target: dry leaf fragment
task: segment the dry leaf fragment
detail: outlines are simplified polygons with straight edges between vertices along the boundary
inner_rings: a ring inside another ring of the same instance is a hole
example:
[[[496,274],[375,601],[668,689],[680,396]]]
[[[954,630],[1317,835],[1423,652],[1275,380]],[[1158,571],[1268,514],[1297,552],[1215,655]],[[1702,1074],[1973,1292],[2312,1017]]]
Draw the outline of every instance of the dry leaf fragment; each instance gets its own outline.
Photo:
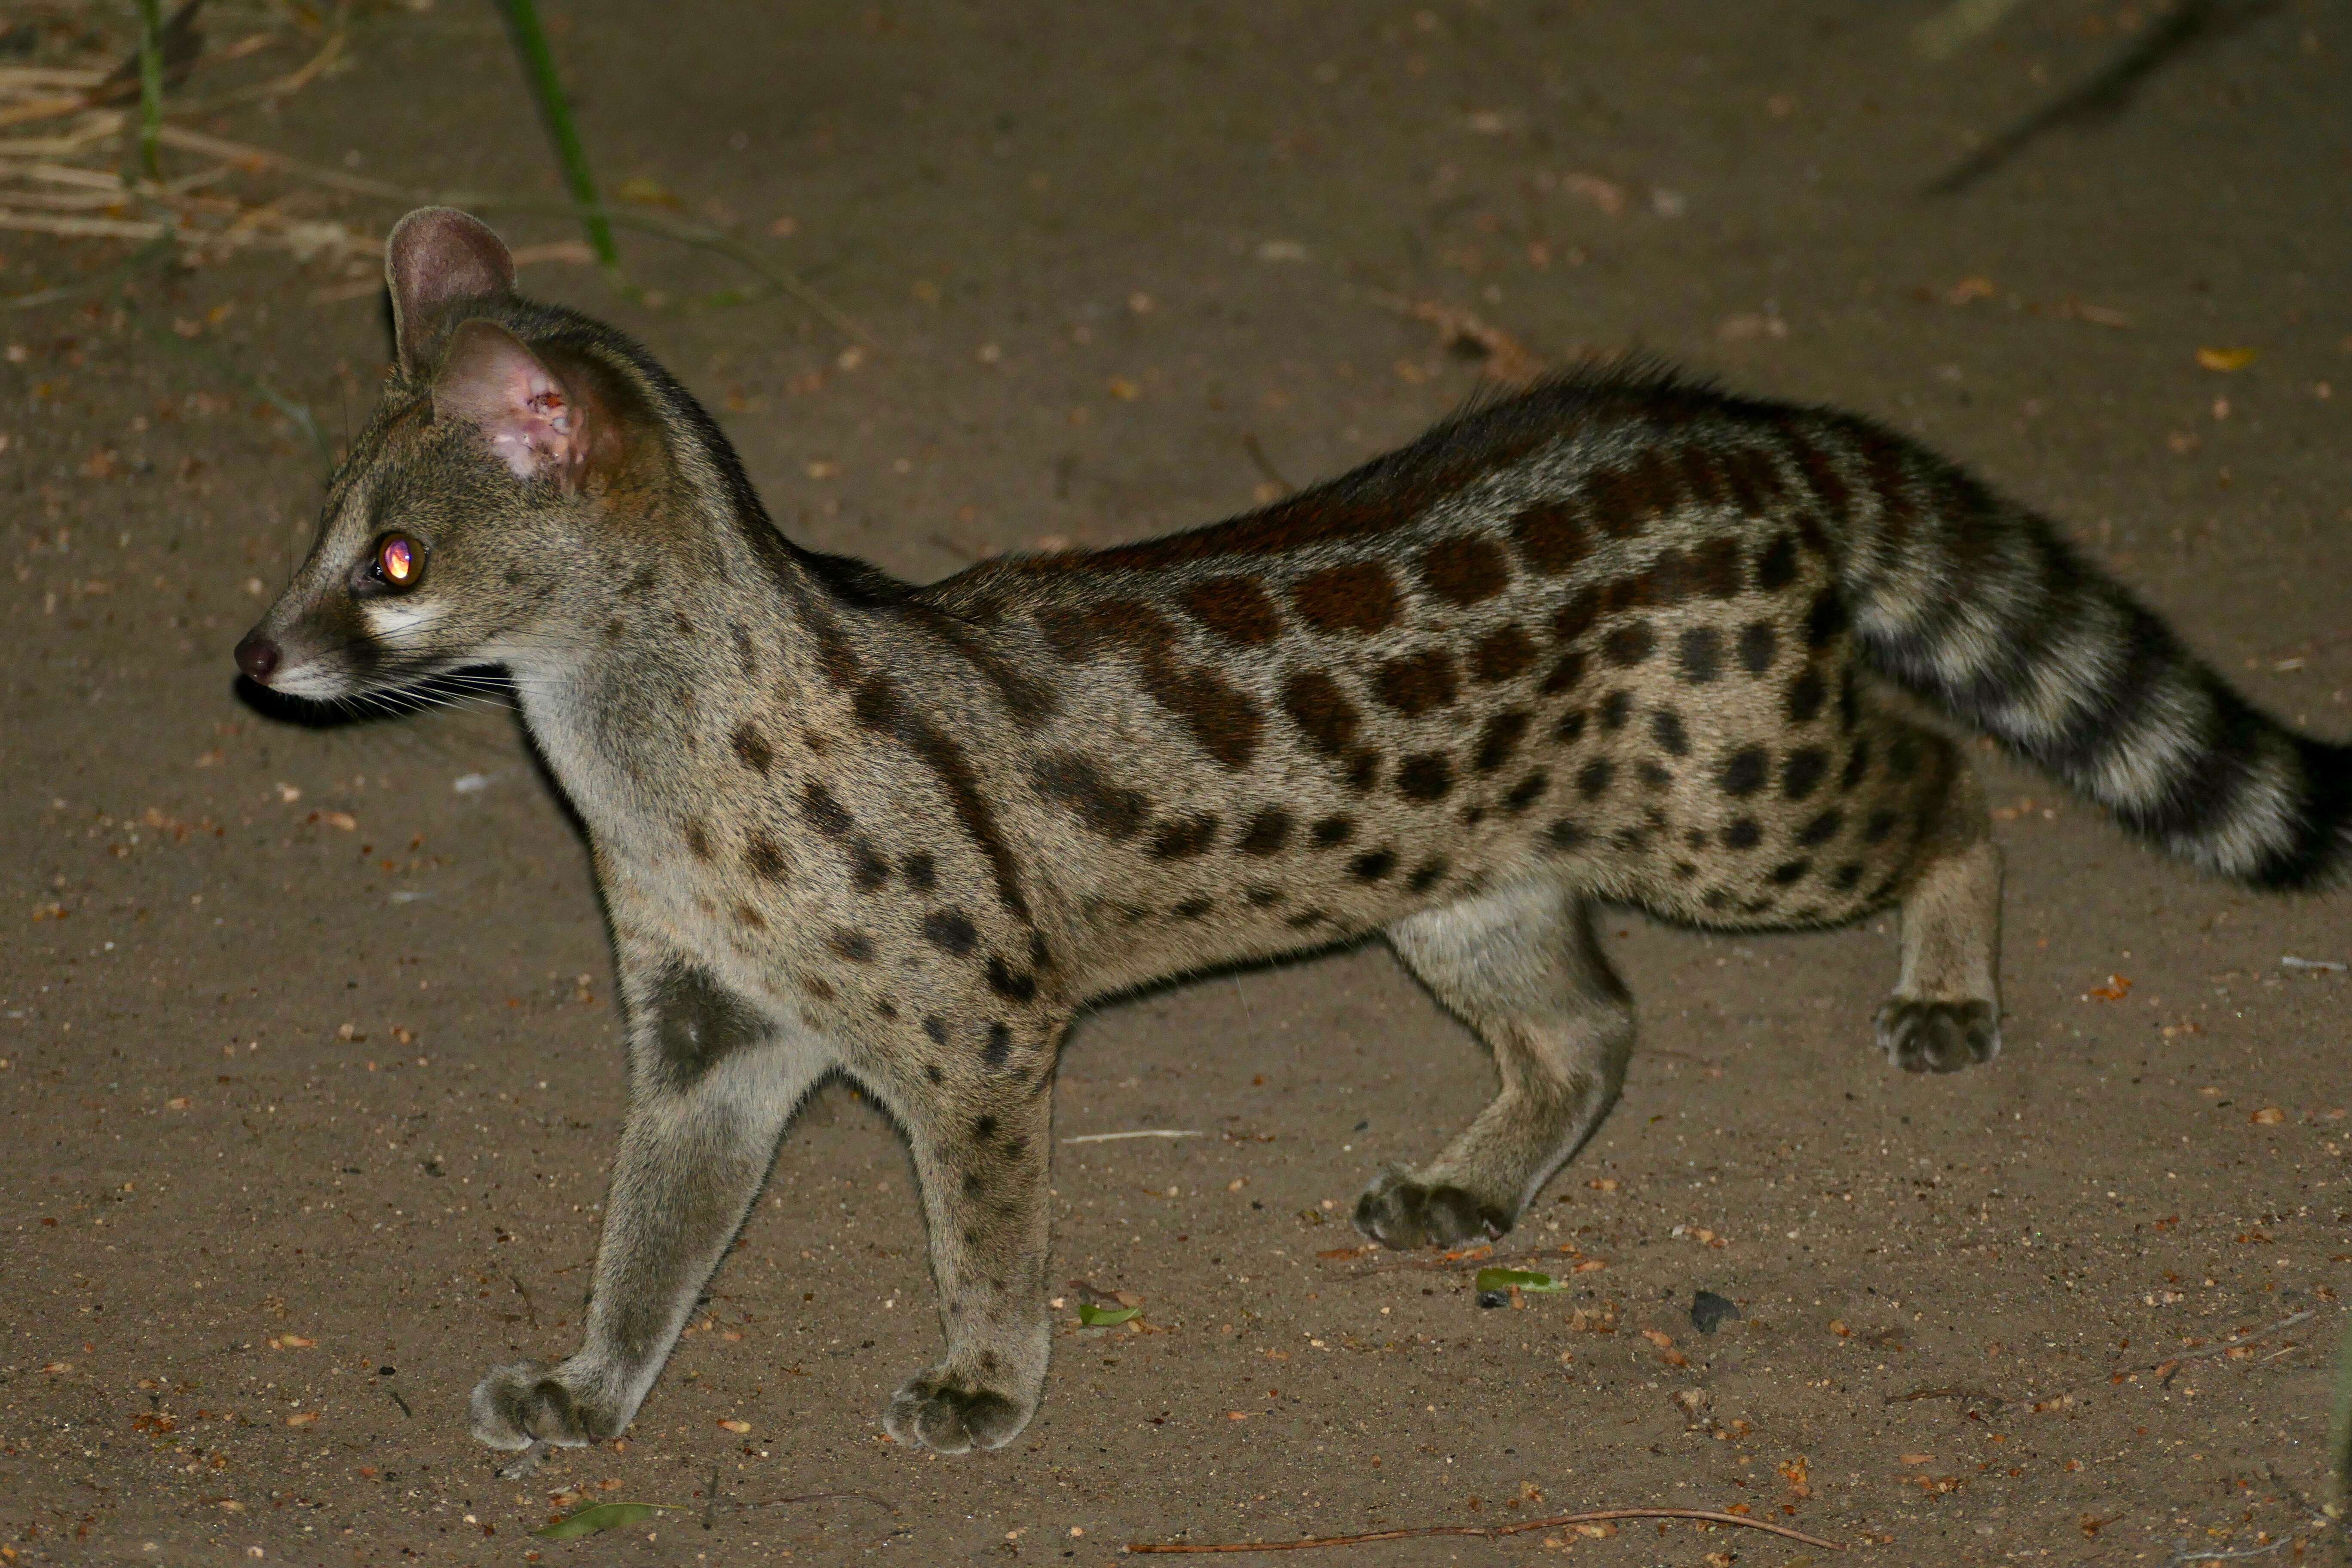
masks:
[[[1944,302],[1954,307],[1966,305],[1976,300],[1992,298],[1996,292],[1995,285],[1990,279],[1981,276],[1971,276],[1962,279],[1944,294]]]
[[[718,1421],[717,1425],[721,1428],[739,1435],[748,1434],[751,1428],[750,1423],[737,1418],[728,1418]]]
[[[2093,988],[2083,994],[2084,1000],[2094,999],[2105,1002],[2116,1002],[2126,998],[2133,984],[2130,978],[2117,973],[2110,973],[2105,985]]]
[[[2211,371],[2228,373],[2242,369],[2257,358],[2257,351],[2251,347],[2201,347],[2196,351],[2196,362],[2202,367]]]
[[[305,1426],[315,1424],[320,1418],[320,1413],[315,1411],[289,1414],[285,1418],[285,1424],[289,1426]]]
[[[2275,1125],[2284,1122],[2285,1115],[2282,1108],[2275,1106],[2265,1106],[2251,1113],[2249,1120],[2252,1123],[2264,1125]]]

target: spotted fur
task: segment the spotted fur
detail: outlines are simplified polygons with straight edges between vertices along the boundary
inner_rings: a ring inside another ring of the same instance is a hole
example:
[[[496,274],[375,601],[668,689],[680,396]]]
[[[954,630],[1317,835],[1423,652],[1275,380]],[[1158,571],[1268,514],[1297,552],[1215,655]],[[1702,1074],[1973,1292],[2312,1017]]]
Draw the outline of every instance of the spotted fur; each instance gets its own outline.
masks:
[[[474,1430],[493,1447],[591,1441],[627,1425],[759,1188],[787,1117],[812,1084],[838,1070],[866,1084],[905,1128],[925,1199],[948,1352],[892,1402],[890,1429],[943,1451],[1004,1443],[1030,1418],[1044,1376],[1049,1084],[1064,1030],[1086,999],[1171,975],[1376,933],[1494,1048],[1501,1092],[1429,1165],[1383,1173],[1359,1202],[1358,1225],[1387,1245],[1448,1244],[1502,1231],[1597,1124],[1622,1084],[1633,1015],[1591,929],[1596,900],[1720,930],[1831,926],[1899,901],[1903,968],[1876,1032],[1900,1066],[1949,1070],[1998,1050],[1998,864],[1972,777],[1953,742],[1910,716],[1921,701],[2057,774],[2159,847],[2255,887],[2318,887],[2347,860],[2347,754],[2263,719],[2041,521],[1884,429],[1843,415],[1739,400],[1643,368],[1587,371],[1466,416],[1356,471],[1230,523],[1111,549],[1003,560],[921,588],[793,545],[773,528],[720,434],[682,387],[615,331],[515,297],[505,248],[463,215],[429,209],[403,221],[388,251],[400,366],[331,489],[310,558],[238,654],[248,674],[297,695],[339,697],[488,661],[510,669],[527,722],[593,839],[630,1018],[631,1096],[583,1347],[560,1365],[498,1367],[475,1393]],[[419,542],[422,581],[397,595],[365,571],[378,537],[395,527]]]

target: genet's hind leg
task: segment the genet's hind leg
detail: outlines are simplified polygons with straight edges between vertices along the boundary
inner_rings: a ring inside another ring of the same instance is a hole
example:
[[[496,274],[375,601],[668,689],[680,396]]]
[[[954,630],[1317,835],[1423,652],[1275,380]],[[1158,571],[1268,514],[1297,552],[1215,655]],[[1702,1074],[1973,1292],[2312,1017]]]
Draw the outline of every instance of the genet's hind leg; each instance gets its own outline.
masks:
[[[1499,1093],[1435,1161],[1419,1170],[1391,1169],[1367,1188],[1356,1206],[1355,1223],[1365,1235],[1392,1248],[1450,1245],[1503,1234],[1552,1173],[1580,1147],[1620,1094],[1634,1032],[1630,998],[1601,952],[1584,900],[1551,885],[1529,882],[1412,916],[1388,931],[1397,953],[1438,998],[1473,1027],[1492,1050],[1501,1078]]]
[[[1949,1072],[1992,1059],[2000,1052],[1998,966],[2001,861],[1990,837],[1981,792],[1972,772],[1948,742],[1937,739],[1947,785],[1932,827],[1919,843],[1901,895],[1901,970],[1896,988],[1875,1016],[1876,1037],[1891,1061],[1908,1071]]]

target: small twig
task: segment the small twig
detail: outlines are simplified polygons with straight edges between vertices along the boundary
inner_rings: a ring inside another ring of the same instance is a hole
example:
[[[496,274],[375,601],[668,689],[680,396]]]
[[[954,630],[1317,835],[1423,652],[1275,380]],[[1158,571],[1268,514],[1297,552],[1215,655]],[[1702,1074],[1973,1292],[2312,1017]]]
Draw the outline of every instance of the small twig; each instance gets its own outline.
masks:
[[[1828,1550],[1847,1550],[1842,1543],[1811,1535],[1768,1521],[1705,1510],[1665,1508],[1633,1508],[1584,1511],[1496,1526],[1429,1526],[1272,1542],[1190,1543],[1183,1542],[1130,1543],[1126,1549],[1129,1552],[1181,1554],[1249,1552],[1318,1549],[1397,1540],[1452,1536],[1495,1539],[1532,1531],[1624,1519],[1685,1519],[1759,1530]]]
[[[2184,1546],[2176,1552],[2170,1563],[2176,1566],[2197,1563],[2257,1557],[2280,1550],[2297,1539],[2296,1534],[2289,1534],[2265,1546],[2235,1550],[2194,1549]]]
[[[709,1471],[705,1489],[706,1502],[701,1520],[701,1528],[707,1531],[712,1529],[714,1517],[719,1499],[719,1468],[714,1465]]]
[[[74,283],[18,295],[0,300],[0,310],[26,310],[70,299],[89,290],[102,289],[131,278],[153,264],[170,258],[177,243],[169,233],[160,235],[120,263]]]
[[[530,1293],[517,1275],[510,1273],[509,1279],[524,1305],[528,1325],[534,1332],[539,1327],[534,1306]]]
[[[166,125],[162,134],[164,143],[276,171],[334,189],[414,205],[444,205],[477,210],[578,216],[572,203],[493,192],[422,190],[309,163],[263,147]],[[635,229],[724,256],[753,274],[770,293],[783,293],[843,334],[869,346],[879,346],[871,333],[793,272],[776,267],[753,248],[719,231],[656,214],[604,210],[603,220],[614,227]],[[734,290],[681,303],[709,306],[748,303],[766,296]],[[614,285],[635,298],[639,293],[625,280]]]
[[[1253,465],[1267,481],[1278,487],[1286,495],[1295,493],[1297,488],[1270,462],[1255,433],[1245,433],[1241,439],[1243,447]]]
[[[386,1392],[399,1408],[403,1411],[404,1416],[413,1420],[414,1413],[401,1394],[395,1389],[387,1387]]]
[[[851,1490],[827,1490],[797,1495],[759,1502],[736,1501],[732,1505],[740,1510],[747,1510],[787,1506],[806,1501],[836,1499],[852,1499],[867,1502],[888,1512],[896,1512],[895,1507],[885,1500],[862,1492]]]
[[[1140,1139],[1182,1139],[1207,1135],[1201,1131],[1185,1130],[1150,1129],[1125,1131],[1098,1133],[1073,1136],[1060,1140],[1064,1144],[1096,1143]]]
[[[1886,1405],[1948,1398],[1986,1402],[1990,1409],[1998,1410],[2008,1403],[2002,1396],[1983,1390],[1954,1386],[1937,1388],[1924,1388],[1885,1396],[1882,1403]]]
[[[175,332],[142,321],[142,330],[152,340],[175,348],[207,363],[221,374],[255,393],[268,403],[309,440],[323,462],[331,467],[334,458],[333,449],[309,408],[278,392],[265,377],[244,370],[201,343],[182,338]]]

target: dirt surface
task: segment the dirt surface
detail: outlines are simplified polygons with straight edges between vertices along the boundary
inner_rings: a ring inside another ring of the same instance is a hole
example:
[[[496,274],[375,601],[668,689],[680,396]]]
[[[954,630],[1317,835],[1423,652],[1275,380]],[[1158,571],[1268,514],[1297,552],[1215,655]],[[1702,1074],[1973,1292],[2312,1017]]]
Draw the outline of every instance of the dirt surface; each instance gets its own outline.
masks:
[[[608,958],[583,846],[503,710],[302,727],[244,704],[227,655],[310,534],[320,456],[220,361],[310,405],[332,439],[369,400],[388,349],[379,303],[331,271],[262,256],[0,318],[6,905],[0,977],[0,1559],[47,1563],[1109,1561],[1127,1541],[1272,1539],[1621,1506],[1741,1507],[1889,1563],[2179,1562],[2307,1532],[2268,1561],[2339,1561],[2311,1526],[2352,1239],[2345,975],[2280,959],[2352,960],[2346,901],[2260,901],[2157,861],[2042,782],[1983,757],[2009,860],[2006,1055],[1953,1079],[1895,1074],[1867,1039],[1895,958],[1885,921],[1833,936],[1738,941],[1611,921],[1644,1031],[1622,1105],[1499,1253],[1540,1251],[1572,1289],[1480,1310],[1462,1261],[1354,1255],[1346,1208],[1380,1163],[1431,1154],[1489,1091],[1477,1049],[1376,947],[1161,991],[1090,1016],[1064,1060],[1057,1131],[1197,1131],[1059,1151],[1055,1278],[1142,1297],[1140,1329],[1079,1330],[1070,1287],[1042,1415],[1007,1451],[948,1461],[888,1444],[879,1409],[939,1342],[909,1171],[892,1131],[844,1087],[798,1121],[748,1234],[627,1438],[505,1483],[464,1431],[465,1395],[490,1363],[572,1347],[624,1089]],[[791,532],[921,579],[1052,537],[1100,543],[1216,518],[1407,438],[1467,395],[1483,369],[1412,305],[1466,309],[1542,360],[1641,344],[1761,393],[1832,402],[1891,419],[2060,518],[2269,708],[2339,738],[2352,729],[2345,416],[2352,410],[2347,13],[2293,0],[2165,62],[2113,114],[2036,139],[1958,196],[1920,194],[1941,171],[2149,36],[2149,6],[2040,0],[1937,64],[1911,46],[1929,5],[821,7],[562,5],[552,20],[605,181],[646,178],[793,262],[877,340],[865,351],[785,304],[687,315],[620,303],[584,266],[528,267],[525,286],[624,321],[714,407]],[[489,9],[446,3],[368,22],[351,73],[210,129],[404,184],[553,193],[543,142]],[[1750,1531],[1625,1524],[1336,1549],[1301,1563],[1827,1563],[1832,1553]],[[0,235],[12,296],[119,261],[127,246]],[[526,1535],[582,1496],[687,1509],[577,1544]],[[710,257],[632,237],[639,279],[677,292],[730,280]],[[381,233],[396,205],[310,195],[314,208]],[[1704,1336],[1689,1316],[1700,1288],[1745,1314]],[[499,220],[521,245],[571,237],[558,219]],[[218,362],[159,348],[163,321],[182,321]],[[2242,369],[2200,366],[2200,349],[2256,349]]]

